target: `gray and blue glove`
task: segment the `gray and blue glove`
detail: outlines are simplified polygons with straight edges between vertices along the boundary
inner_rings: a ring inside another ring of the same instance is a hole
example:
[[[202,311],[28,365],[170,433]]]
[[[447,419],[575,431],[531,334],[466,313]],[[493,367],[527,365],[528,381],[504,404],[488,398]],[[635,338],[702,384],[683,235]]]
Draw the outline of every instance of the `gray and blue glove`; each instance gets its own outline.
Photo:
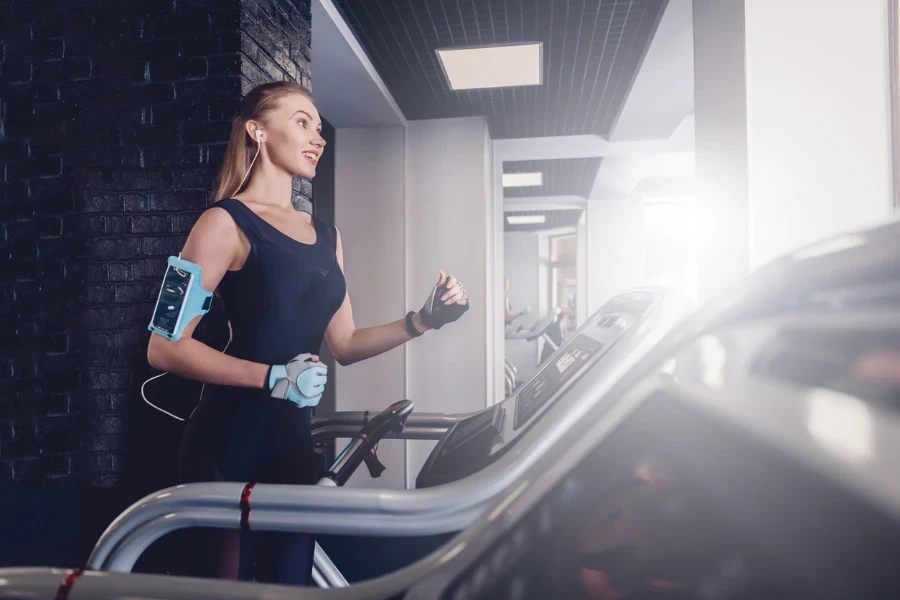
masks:
[[[530,305],[528,305],[524,307],[521,312],[522,315],[527,315],[531,313],[532,311]]]
[[[424,306],[419,312],[421,320],[430,328],[439,329],[445,325],[456,321],[470,308],[471,304],[467,293],[463,285],[455,277],[446,275],[442,270],[439,279],[433,288]],[[447,301],[442,299],[447,294]]]
[[[285,365],[273,365],[269,372],[268,385],[271,397],[289,400],[301,407],[311,407],[317,405],[322,395],[327,379],[327,368],[323,363],[313,361],[311,354],[305,353],[297,356]]]

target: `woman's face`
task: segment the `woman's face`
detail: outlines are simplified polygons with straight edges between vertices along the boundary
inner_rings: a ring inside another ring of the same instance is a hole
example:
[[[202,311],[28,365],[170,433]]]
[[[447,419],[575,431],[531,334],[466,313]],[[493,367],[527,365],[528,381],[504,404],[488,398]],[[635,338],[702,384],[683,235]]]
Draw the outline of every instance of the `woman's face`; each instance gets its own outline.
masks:
[[[277,108],[267,115],[266,122],[261,127],[264,133],[263,139],[269,159],[272,163],[294,175],[298,175],[311,179],[315,177],[317,164],[320,159],[326,143],[321,134],[322,123],[316,108],[310,100],[301,94],[291,94],[281,99]]]

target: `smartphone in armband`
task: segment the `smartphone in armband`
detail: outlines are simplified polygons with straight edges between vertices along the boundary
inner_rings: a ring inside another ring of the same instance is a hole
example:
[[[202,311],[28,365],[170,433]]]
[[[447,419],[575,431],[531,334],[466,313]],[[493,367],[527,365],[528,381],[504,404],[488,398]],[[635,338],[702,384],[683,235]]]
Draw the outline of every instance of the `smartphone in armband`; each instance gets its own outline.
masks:
[[[179,340],[186,326],[197,316],[205,314],[209,311],[213,294],[202,288],[202,266],[171,255],[168,259],[168,264],[148,329],[171,340]]]

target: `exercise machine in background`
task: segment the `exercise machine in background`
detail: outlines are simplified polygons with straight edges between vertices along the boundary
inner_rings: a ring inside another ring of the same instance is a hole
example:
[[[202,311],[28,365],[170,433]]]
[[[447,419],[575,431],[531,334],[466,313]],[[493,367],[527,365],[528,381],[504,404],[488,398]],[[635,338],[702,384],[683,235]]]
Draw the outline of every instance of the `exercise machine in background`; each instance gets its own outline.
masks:
[[[523,340],[530,342],[537,340],[543,340],[543,345],[541,349],[539,364],[543,364],[559,347],[563,343],[562,322],[563,313],[561,307],[556,307],[545,317],[541,319],[526,332],[523,325],[512,331],[508,330],[505,336],[506,340]],[[509,360],[505,360],[505,392],[507,397],[517,388],[520,381],[516,367]]]

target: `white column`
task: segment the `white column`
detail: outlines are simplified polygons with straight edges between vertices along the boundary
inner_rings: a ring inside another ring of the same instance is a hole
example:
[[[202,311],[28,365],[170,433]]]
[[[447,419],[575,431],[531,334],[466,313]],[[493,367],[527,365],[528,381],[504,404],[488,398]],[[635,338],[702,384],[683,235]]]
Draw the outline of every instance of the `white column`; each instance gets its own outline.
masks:
[[[696,139],[698,198],[703,220],[701,299],[742,277],[747,270],[816,240],[883,221],[891,214],[891,186],[888,7],[886,0],[857,0],[851,4],[843,0],[758,0],[748,1],[694,0]]]
[[[430,332],[407,345],[408,395],[416,402],[416,411],[462,413],[487,407],[488,366],[495,362],[494,352],[488,353],[488,327],[494,324],[489,312],[495,309],[488,301],[487,283],[493,269],[488,256],[488,219],[491,169],[489,139],[485,119],[480,117],[409,122],[407,130],[406,189],[406,300],[410,309],[419,309],[442,269],[458,277],[465,285],[473,301],[473,307],[461,320],[438,331]],[[430,442],[408,442],[410,479],[415,478],[434,444]]]
[[[344,256],[344,271],[352,304],[355,323],[360,328],[391,322],[403,317],[406,309],[404,259],[404,128],[352,128],[336,130],[335,223],[341,233]],[[332,379],[336,395],[337,411],[370,410],[380,411],[393,402],[406,397],[404,349],[399,348],[347,367],[338,366]],[[403,441],[383,440],[379,447],[379,457],[388,469],[379,479],[371,479],[367,469],[361,467],[346,485],[354,486],[403,489],[405,482],[405,451]],[[337,451],[341,449],[347,440],[338,440]]]
[[[748,272],[747,165],[746,80],[744,72],[744,0],[693,0],[694,20],[695,112],[695,169],[698,210],[701,216],[699,275],[699,295],[701,299],[708,298],[745,276]]]
[[[589,280],[588,271],[589,267],[588,256],[588,219],[591,217],[586,209],[581,221],[578,225],[576,230],[577,240],[577,256],[576,260],[577,264],[577,305],[576,309],[577,317],[577,325],[580,327],[589,316],[588,284]]]
[[[613,297],[640,285],[643,277],[643,205],[634,199],[591,201],[587,223],[589,276],[589,293],[590,305],[587,312],[591,314]]]
[[[752,267],[820,238],[880,222],[889,216],[891,189],[888,3],[884,0],[855,0],[851,3],[841,0],[755,0],[746,3],[746,58],[749,167],[750,261]]]

